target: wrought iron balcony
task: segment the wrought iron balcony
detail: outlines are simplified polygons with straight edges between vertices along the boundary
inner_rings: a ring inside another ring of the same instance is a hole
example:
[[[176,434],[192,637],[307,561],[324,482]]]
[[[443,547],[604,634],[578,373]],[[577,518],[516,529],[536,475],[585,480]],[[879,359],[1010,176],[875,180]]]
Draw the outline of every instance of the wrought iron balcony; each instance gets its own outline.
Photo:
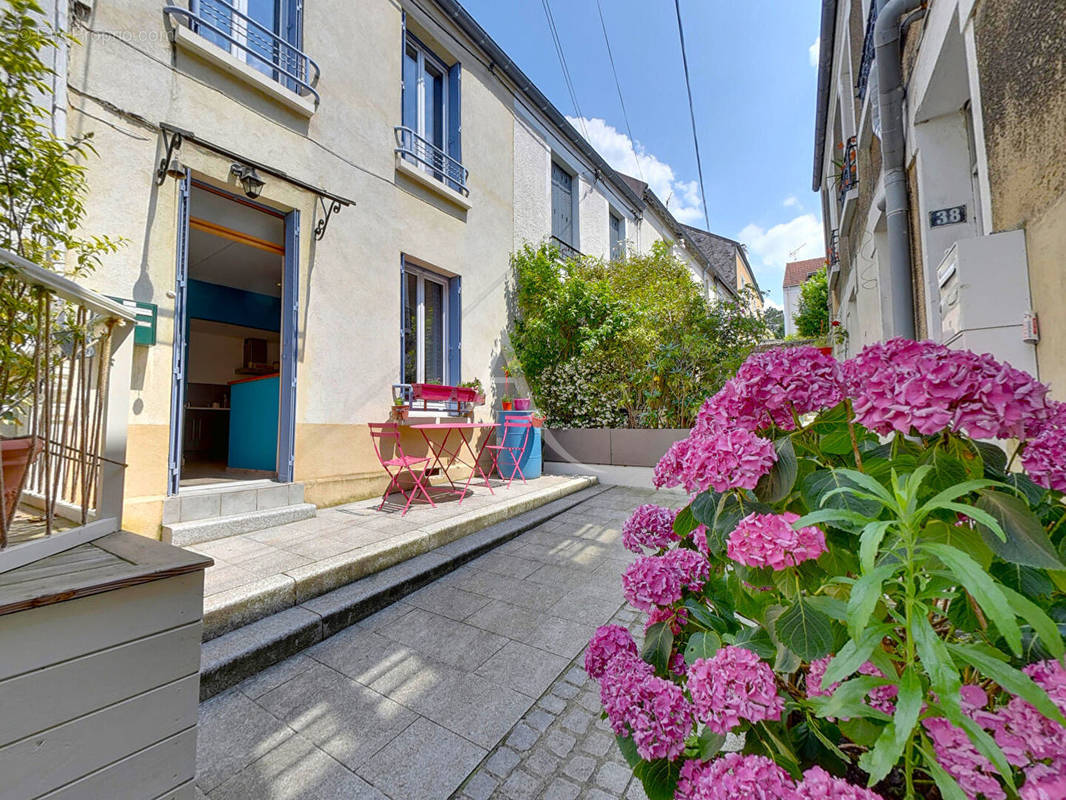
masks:
[[[857,168],[857,138],[853,136],[846,141],[843,158],[840,165],[840,171],[838,183],[838,203],[843,206],[847,193],[858,185]]]
[[[550,237],[552,245],[558,249],[562,258],[568,260],[573,259],[582,258],[583,254],[573,246],[557,236],[553,235]]]
[[[827,255],[827,259],[831,268],[832,267],[839,264],[839,234],[838,230],[834,229],[831,234],[829,248]]]
[[[871,0],[864,40],[856,87],[856,95],[862,103],[866,94],[870,73],[875,56],[874,29],[878,14],[878,0]]]
[[[468,170],[457,160],[407,126],[395,126],[396,145],[395,152],[405,159],[412,162],[454,190],[464,195],[470,195],[467,186]]]
[[[256,20],[235,8],[226,0],[189,0],[189,8],[167,4],[163,10],[168,15],[255,69],[267,75],[301,96],[312,96],[317,107],[320,98],[315,88],[320,76],[319,66],[299,48]]]

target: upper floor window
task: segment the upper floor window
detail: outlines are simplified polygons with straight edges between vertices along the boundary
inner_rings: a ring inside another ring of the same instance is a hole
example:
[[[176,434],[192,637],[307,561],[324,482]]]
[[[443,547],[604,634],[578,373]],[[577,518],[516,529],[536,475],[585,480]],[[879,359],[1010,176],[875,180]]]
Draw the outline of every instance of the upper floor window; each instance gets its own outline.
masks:
[[[465,194],[467,173],[461,162],[461,106],[460,89],[461,69],[458,63],[449,67],[414,36],[407,33],[404,46],[402,86],[402,124],[397,130],[398,150],[405,159],[418,165],[455,190]]]
[[[551,164],[551,236],[562,244],[571,247],[575,247],[575,237],[573,191],[574,176],[554,161]]]
[[[303,0],[190,0],[187,22],[192,29],[233,56],[299,94],[313,94],[317,102],[318,96],[314,89],[319,75],[318,67],[302,50],[302,20]]]
[[[609,214],[609,237],[610,259],[618,259],[624,256],[625,252],[625,227],[623,218],[612,211]]]
[[[458,275],[449,277],[412,263],[406,256],[401,256],[402,287],[403,341],[401,374],[404,383],[458,384],[460,378],[461,342],[461,279]]]

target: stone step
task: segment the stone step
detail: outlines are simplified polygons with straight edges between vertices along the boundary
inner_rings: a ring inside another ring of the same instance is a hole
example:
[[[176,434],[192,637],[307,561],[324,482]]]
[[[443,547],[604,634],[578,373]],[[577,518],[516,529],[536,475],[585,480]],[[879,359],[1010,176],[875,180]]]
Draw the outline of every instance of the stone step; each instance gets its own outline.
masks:
[[[611,488],[607,486],[592,485],[577,491],[408,559],[321,595],[314,597],[207,641],[201,646],[201,701],[363,619],[492,549]]]
[[[245,533],[262,530],[311,518],[316,515],[317,508],[313,504],[298,503],[290,505],[285,505],[226,516],[218,516],[183,522],[178,522],[162,525],[163,540],[177,546],[186,546],[211,541]]]
[[[249,481],[234,481],[217,484],[182,488],[179,493],[165,499],[163,510],[163,524],[168,525],[236,515],[285,506],[291,506],[304,503],[304,484],[297,482],[283,483],[265,479]]]

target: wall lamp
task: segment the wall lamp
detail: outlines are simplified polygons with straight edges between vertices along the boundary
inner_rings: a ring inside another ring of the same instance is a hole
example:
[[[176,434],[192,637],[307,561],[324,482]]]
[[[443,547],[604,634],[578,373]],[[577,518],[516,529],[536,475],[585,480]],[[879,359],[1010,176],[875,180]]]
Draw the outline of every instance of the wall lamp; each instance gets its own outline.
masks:
[[[245,165],[238,163],[231,164],[230,173],[236,177],[241,183],[247,196],[252,199],[257,199],[260,195],[265,183],[258,175],[254,167]]]

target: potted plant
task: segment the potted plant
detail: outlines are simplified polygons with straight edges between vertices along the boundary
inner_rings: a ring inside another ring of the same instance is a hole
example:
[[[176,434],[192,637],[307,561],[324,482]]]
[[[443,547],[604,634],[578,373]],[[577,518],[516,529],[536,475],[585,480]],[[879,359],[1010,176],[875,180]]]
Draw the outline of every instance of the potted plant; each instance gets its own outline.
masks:
[[[545,420],[544,416],[538,412],[534,412],[531,416],[530,419],[532,427],[537,428],[542,428],[544,424]]]
[[[476,405],[483,405],[485,401],[485,395],[484,390],[479,378],[474,379],[462,382],[458,385],[458,389],[466,389],[471,391],[464,393],[460,393],[459,399],[466,402],[472,402]]]
[[[513,407],[513,398],[509,395],[504,395],[501,400],[501,406],[503,411],[511,411]]]
[[[390,413],[390,421],[402,422],[408,419],[409,409],[405,401],[402,397],[393,398],[393,404]]]

